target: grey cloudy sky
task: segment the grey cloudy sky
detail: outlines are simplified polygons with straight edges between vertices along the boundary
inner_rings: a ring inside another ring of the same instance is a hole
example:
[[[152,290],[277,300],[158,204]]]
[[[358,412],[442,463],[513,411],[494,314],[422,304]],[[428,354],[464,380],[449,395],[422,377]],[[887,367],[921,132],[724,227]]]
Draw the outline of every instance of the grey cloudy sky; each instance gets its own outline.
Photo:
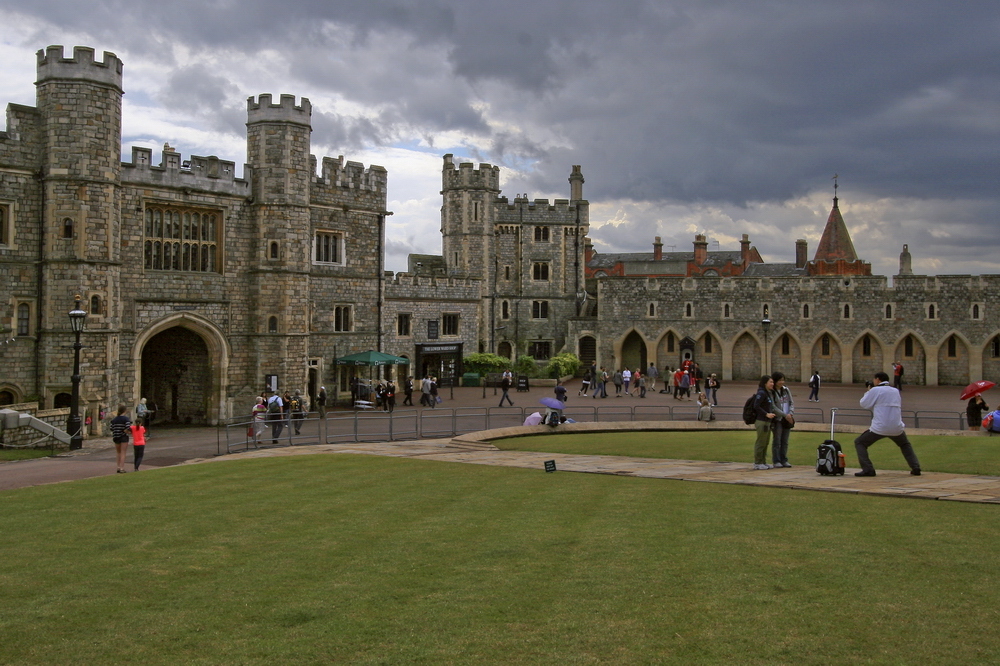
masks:
[[[313,101],[313,152],[385,166],[389,171],[388,267],[402,271],[407,252],[440,253],[439,223],[441,154],[501,165],[504,193],[527,193],[532,198],[566,198],[571,164],[582,164],[595,244],[599,251],[650,251],[654,235],[678,249],[690,249],[694,234],[704,232],[723,249],[737,249],[740,234],[748,233],[767,261],[793,261],[795,238],[807,238],[814,251],[831,205],[833,173],[840,174],[840,206],[859,253],[880,274],[895,274],[902,243],[910,244],[916,273],[1000,273],[1000,8],[995,1],[863,0],[676,1],[512,0],[489,3],[449,0],[301,0],[49,1],[0,0],[1,102],[34,103],[34,51],[49,44],[84,45],[117,53],[125,62],[124,144],[159,147],[166,141],[182,152],[245,161],[245,100],[249,95],[291,93]]]

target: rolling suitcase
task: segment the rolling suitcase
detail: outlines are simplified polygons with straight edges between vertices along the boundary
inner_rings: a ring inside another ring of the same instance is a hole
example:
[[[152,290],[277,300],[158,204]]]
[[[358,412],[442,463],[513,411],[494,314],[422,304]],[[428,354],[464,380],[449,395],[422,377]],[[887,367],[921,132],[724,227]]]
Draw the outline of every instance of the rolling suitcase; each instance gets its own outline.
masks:
[[[816,471],[822,475],[844,475],[845,471],[845,458],[841,446],[834,438],[834,425],[836,409],[831,409],[831,429],[830,438],[826,440],[818,446],[817,463]]]

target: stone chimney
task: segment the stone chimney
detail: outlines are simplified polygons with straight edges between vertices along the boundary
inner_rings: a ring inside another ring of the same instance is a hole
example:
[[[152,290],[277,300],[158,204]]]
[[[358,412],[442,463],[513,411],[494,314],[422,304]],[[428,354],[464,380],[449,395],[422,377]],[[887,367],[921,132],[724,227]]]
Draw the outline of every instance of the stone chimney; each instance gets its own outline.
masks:
[[[663,245],[661,241],[661,237],[657,236],[655,239],[653,246],[653,253],[655,261],[662,261],[662,249]]]
[[[795,245],[795,266],[800,269],[805,267],[808,260],[808,245],[806,239],[797,239]]]
[[[591,240],[587,237],[584,238],[585,260],[585,267],[592,260],[595,254],[594,250],[594,246]]]
[[[694,261],[695,265],[700,266],[705,265],[707,258],[707,249],[708,245],[705,234],[698,234],[695,236],[694,247]]]
[[[569,181],[571,186],[570,201],[576,201],[583,200],[583,185],[585,181],[581,169],[581,165],[572,165],[571,176],[570,174]]]
[[[743,233],[741,241],[741,257],[743,268],[746,269],[750,261],[750,250],[751,246],[748,235]]]

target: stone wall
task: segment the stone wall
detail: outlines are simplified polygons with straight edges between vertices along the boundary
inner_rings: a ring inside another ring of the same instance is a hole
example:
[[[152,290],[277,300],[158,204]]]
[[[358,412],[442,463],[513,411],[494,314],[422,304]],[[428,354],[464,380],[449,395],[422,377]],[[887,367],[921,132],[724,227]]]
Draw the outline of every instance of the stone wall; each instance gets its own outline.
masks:
[[[5,429],[0,423],[0,446],[14,448],[24,448],[30,446],[37,448],[68,448],[68,446],[51,437],[47,436],[31,427],[22,427],[11,429]],[[36,403],[22,403],[4,406],[3,409],[9,409],[22,413],[29,414],[42,421],[62,430],[66,429],[69,412],[69,408],[44,410],[39,410]],[[101,433],[101,422],[93,423],[98,420],[92,416],[92,424],[88,431],[96,433]]]
[[[764,370],[759,349],[764,337],[761,326],[765,305],[772,324],[769,330],[770,368],[797,380],[805,380],[815,368],[827,382],[863,381],[879,370],[890,372],[893,360],[905,364],[905,382],[964,385],[995,372],[994,340],[1000,333],[1000,311],[986,306],[986,295],[1000,287],[1000,275],[981,276],[896,276],[891,284],[882,276],[758,278],[604,278],[589,285],[599,296],[599,316],[590,321],[570,321],[569,330],[572,339],[596,331],[600,363],[613,365],[629,332],[635,329],[645,341],[649,355],[661,367],[679,362],[679,347],[672,356],[665,351],[664,337],[669,330],[678,339],[688,335],[700,341],[707,330],[719,340],[722,356],[701,365],[706,372],[721,370],[723,379],[756,379]],[[781,354],[781,336],[789,335],[789,354]],[[948,339],[954,336],[954,356],[950,355]],[[649,317],[649,304],[655,304],[656,317]],[[729,316],[718,306],[730,303]],[[695,349],[703,353],[703,340]],[[864,337],[870,338],[866,354]],[[689,317],[686,304],[693,306]]]

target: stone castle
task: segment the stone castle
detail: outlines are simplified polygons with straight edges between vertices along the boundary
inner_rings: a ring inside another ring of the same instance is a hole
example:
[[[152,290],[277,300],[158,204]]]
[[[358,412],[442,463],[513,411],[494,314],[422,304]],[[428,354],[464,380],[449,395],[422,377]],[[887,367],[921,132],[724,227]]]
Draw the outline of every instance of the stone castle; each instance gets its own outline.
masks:
[[[310,155],[311,105],[304,97],[260,95],[247,101],[247,161],[238,179],[234,162],[181,154],[166,144],[158,157],[146,148],[131,148],[131,162],[121,161],[122,63],[115,55],[77,46],[70,58],[56,45],[37,53],[37,106],[8,105],[6,132],[0,133],[0,338],[0,404],[36,402],[42,407],[68,406],[73,342],[68,316],[78,294],[88,315],[83,336],[82,404],[88,414],[145,397],[156,402],[162,419],[207,424],[246,412],[266,382],[316,395],[319,386],[343,392],[356,369],[334,364],[342,356],[372,348],[407,357],[409,374],[436,373],[447,386],[461,371],[461,356],[478,350],[546,359],[564,350],[607,367],[674,366],[688,357],[727,380],[755,378],[768,369],[780,369],[797,381],[818,368],[826,381],[858,381],[901,360],[910,383],[959,384],[997,375],[1000,368],[1000,315],[987,303],[1000,285],[1000,276],[912,276],[905,246],[899,274],[889,281],[856,256],[836,202],[815,259],[807,261],[804,240],[796,245],[796,264],[764,264],[745,236],[739,252],[709,252],[704,236],[696,237],[692,253],[599,255],[588,241],[589,215],[580,166],[571,167],[569,199],[545,200],[501,196],[499,167],[444,160],[442,174],[442,255],[412,255],[406,273],[388,274],[383,265],[388,173],[381,167]]]

